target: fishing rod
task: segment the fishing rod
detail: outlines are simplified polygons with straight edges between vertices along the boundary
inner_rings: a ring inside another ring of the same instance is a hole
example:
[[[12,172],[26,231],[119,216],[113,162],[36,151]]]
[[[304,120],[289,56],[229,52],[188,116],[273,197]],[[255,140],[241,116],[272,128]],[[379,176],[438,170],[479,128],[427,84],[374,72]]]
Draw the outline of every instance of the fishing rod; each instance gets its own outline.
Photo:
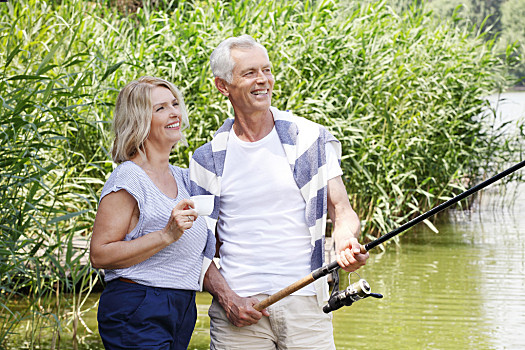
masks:
[[[468,197],[484,188],[524,167],[525,161],[522,161],[486,180],[415,218],[392,231],[362,246],[361,253],[365,253],[388,240],[445,209]],[[261,301],[253,306],[256,310],[260,311],[320,278],[327,275],[340,268],[339,263],[335,261],[319,268],[308,275]],[[349,306],[356,301],[368,297],[383,298],[380,294],[371,293],[371,289],[368,283],[364,279],[360,279],[357,283],[350,284],[348,288],[332,295],[328,303],[322,310],[326,313],[334,311],[343,306]]]

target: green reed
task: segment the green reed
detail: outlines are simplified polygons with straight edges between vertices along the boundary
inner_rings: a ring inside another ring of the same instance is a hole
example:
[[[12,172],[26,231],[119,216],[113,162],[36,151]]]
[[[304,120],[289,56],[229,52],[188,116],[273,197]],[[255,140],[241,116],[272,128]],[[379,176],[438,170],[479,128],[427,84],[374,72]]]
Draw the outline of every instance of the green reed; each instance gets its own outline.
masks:
[[[326,125],[342,143],[344,179],[353,205],[364,222],[363,239],[371,239],[441,202],[493,171],[522,152],[523,128],[519,137],[512,138],[481,122],[479,115],[487,106],[482,97],[508,86],[506,53],[497,53],[492,42],[485,43],[476,33],[459,30],[449,23],[438,23],[420,8],[398,14],[384,2],[308,1],[274,1],[164,2],[135,9],[110,7],[110,2],[74,0],[48,3],[34,0],[0,3],[0,166],[1,170],[0,187],[0,345],[24,332],[29,349],[43,343],[59,348],[64,334],[72,334],[74,349],[82,345],[82,335],[93,331],[83,325],[82,314],[92,306],[84,302],[99,278],[87,261],[87,246],[102,184],[113,168],[110,156],[112,107],[118,91],[126,83],[142,75],[160,76],[173,82],[183,90],[190,115],[190,128],[186,131],[189,147],[176,147],[172,156],[173,163],[186,167],[193,149],[208,141],[226,117],[233,114],[227,100],[216,91],[208,61],[211,51],[223,38],[248,32],[267,46],[276,78],[273,105]],[[496,115],[488,113],[484,120],[491,121]],[[52,329],[44,336],[42,329]]]
[[[78,319],[82,298],[64,299],[61,293],[72,293],[75,297],[90,289],[94,282],[89,264],[80,262],[86,255],[86,248],[73,246],[74,240],[89,236],[97,200],[93,187],[102,183],[105,171],[99,171],[107,163],[105,153],[101,147],[105,132],[90,113],[96,103],[96,89],[101,88],[92,81],[93,70],[85,64],[94,61],[87,45],[79,35],[88,23],[78,19],[81,7],[54,12],[49,4],[38,2],[27,2],[22,5],[7,3],[2,10],[2,65],[0,75],[0,88],[2,92],[0,164],[2,168],[0,191],[2,200],[0,221],[2,281],[0,317],[0,344],[14,333],[24,332],[27,344],[31,348],[39,343],[41,328],[51,328],[54,341],[60,337],[60,331],[68,327],[69,317],[61,313],[60,306],[65,299],[71,301],[65,308],[73,308],[73,321]],[[29,320],[25,329],[15,329],[13,325]],[[17,304],[26,305],[20,311],[10,306]],[[73,324],[73,333],[78,325]]]

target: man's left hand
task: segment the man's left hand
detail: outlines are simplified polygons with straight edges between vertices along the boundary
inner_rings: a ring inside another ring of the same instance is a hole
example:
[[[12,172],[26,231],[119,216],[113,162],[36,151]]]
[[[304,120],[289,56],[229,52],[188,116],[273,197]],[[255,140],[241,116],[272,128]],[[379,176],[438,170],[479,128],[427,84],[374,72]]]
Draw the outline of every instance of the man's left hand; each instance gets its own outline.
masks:
[[[366,250],[363,245],[359,244],[358,240],[355,238],[351,238],[344,241],[342,248],[337,253],[337,260],[339,264],[342,269],[348,272],[352,272],[357,270],[361,267],[365,265],[369,257],[369,254]]]

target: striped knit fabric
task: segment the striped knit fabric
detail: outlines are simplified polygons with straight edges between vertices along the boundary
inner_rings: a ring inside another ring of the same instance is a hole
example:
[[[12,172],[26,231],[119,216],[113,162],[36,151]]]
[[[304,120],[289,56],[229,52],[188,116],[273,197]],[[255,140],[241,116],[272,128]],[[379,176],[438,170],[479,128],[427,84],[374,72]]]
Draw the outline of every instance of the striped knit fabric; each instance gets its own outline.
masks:
[[[105,282],[122,277],[130,279],[147,286],[192,290],[201,290],[203,276],[209,265],[204,264],[204,260],[210,261],[213,257],[215,245],[215,238],[208,229],[206,223],[203,218],[199,217],[190,229],[186,230],[180,239],[161,250],[146,260],[126,268],[105,270]],[[173,208],[183,199],[189,198],[189,186],[188,170],[169,165],[178,187],[177,199],[168,197],[158,189],[141,167],[130,161],[127,161],[119,165],[111,174],[104,186],[101,195],[101,199],[110,193],[125,190],[136,200],[140,211],[139,219],[135,228],[125,236],[125,241],[129,241],[158,230],[162,230],[168,222]]]
[[[303,118],[295,116],[289,112],[283,112],[271,106],[276,129],[285,152],[296,183],[306,203],[305,219],[310,231],[312,248],[311,263],[312,271],[322,266],[324,262],[324,234],[326,226],[327,212],[327,173],[325,145],[328,141],[334,143],[339,162],[341,158],[341,150],[340,143],[322,126]],[[202,146],[196,150],[190,163],[190,190],[192,195],[203,194],[215,194],[215,204],[213,212],[207,219],[208,228],[214,232],[219,213],[221,182],[229,134],[235,120],[230,118],[221,127],[216,133],[212,141]],[[328,299],[328,286],[324,277],[315,282],[318,300],[320,304]]]

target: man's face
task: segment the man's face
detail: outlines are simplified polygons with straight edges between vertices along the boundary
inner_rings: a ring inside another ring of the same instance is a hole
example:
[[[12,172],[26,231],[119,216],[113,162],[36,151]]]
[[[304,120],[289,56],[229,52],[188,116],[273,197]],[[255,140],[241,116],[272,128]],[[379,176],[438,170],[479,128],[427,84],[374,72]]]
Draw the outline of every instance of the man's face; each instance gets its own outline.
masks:
[[[271,64],[266,53],[262,48],[256,47],[249,49],[235,49],[231,50],[231,56],[235,63],[233,74],[233,79],[231,84],[225,84],[226,91],[236,113],[248,114],[260,111],[267,111],[271,104],[271,100],[274,83],[274,79],[271,70]]]

